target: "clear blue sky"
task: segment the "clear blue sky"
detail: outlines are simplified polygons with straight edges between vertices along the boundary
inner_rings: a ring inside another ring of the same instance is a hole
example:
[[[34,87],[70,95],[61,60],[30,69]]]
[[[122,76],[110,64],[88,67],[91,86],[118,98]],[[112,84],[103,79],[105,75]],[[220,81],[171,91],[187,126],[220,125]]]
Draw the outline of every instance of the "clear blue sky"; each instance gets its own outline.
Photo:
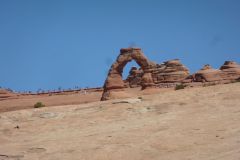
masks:
[[[240,0],[117,0],[16,0],[0,0],[0,86],[7,87],[18,91],[29,90],[35,91],[40,88],[47,90],[60,87],[65,88],[70,88],[75,86],[86,87],[94,87],[103,85],[108,69],[119,53],[119,49],[134,44],[142,48],[145,54],[152,60],[159,63],[169,59],[180,58],[183,63],[193,72],[197,71],[205,64],[210,63],[213,67],[217,68],[226,60],[234,60],[240,63]],[[125,70],[125,73],[129,71],[130,63]]]

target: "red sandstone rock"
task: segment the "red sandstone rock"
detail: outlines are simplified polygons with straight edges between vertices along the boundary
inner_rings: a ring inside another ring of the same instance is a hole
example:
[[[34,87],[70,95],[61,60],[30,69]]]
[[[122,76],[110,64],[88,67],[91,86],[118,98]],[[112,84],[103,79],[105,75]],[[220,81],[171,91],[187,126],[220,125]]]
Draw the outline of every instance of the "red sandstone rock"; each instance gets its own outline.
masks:
[[[187,78],[189,75],[189,70],[183,65],[182,65],[178,59],[174,59],[176,60],[172,60],[165,62],[157,68],[155,70],[153,73],[153,77],[155,78],[156,76],[157,81],[154,82],[157,83],[168,83],[180,82]]]
[[[209,65],[205,65],[202,69],[195,73],[195,81],[198,82],[208,82],[221,81],[221,71],[216,69],[214,69]]]
[[[220,68],[220,70],[214,69],[212,69],[210,65],[206,65],[199,71],[195,74],[195,80],[193,81],[200,82],[217,82],[228,83],[232,81],[233,80],[237,80],[240,76],[240,64],[239,66],[236,62],[230,61],[226,61]]]
[[[112,65],[109,71],[108,76],[105,82],[104,87],[104,92],[102,96],[101,100],[107,100],[112,98],[116,98],[117,97],[116,95],[118,94],[114,94],[114,97],[111,97],[111,92],[116,92],[121,90],[125,87],[122,79],[122,75],[123,69],[127,63],[131,61],[131,60],[135,60],[138,65],[142,68],[144,72],[143,75],[144,78],[141,80],[141,84],[143,87],[144,88],[149,87],[154,85],[151,75],[148,70],[150,66],[154,65],[145,57],[140,48],[124,48],[120,50],[120,54],[117,58],[116,62]]]
[[[125,95],[123,91],[125,87],[137,87],[141,86],[143,89],[159,87],[160,88],[166,88],[173,87],[180,83],[200,85],[203,83],[214,82],[214,84],[223,83],[228,83],[234,80],[240,79],[240,65],[235,62],[231,61],[226,61],[223,66],[221,66],[220,70],[214,69],[209,65],[205,65],[202,69],[195,73],[189,76],[189,70],[177,59],[167,61],[161,64],[156,64],[150,61],[145,57],[140,48],[125,48],[120,50],[120,54],[115,63],[111,67],[104,85],[104,92],[102,96],[102,100],[106,100],[118,97]],[[131,61],[135,59],[136,63],[142,68],[138,69],[135,67],[132,68],[127,79],[123,83],[122,76],[123,69],[127,63]],[[188,86],[194,86],[190,85]]]
[[[183,65],[182,65],[178,59],[174,59],[176,60],[172,60],[162,63],[164,64],[155,64],[149,67],[147,71],[151,73],[154,84],[167,83],[172,83],[184,81],[189,75],[189,70]],[[130,80],[134,79],[134,80],[138,79],[138,81],[134,81],[137,82],[139,82],[143,75],[144,74],[133,74],[131,71],[129,77],[129,79],[125,80],[130,84]],[[138,83],[132,84],[135,82],[131,81],[131,85],[134,86],[139,86],[140,84]]]
[[[141,83],[143,74],[143,70],[140,68],[141,69],[137,69],[137,67],[132,67],[130,71],[129,70],[129,75],[125,81],[124,81],[126,85],[127,86],[132,88],[136,87],[141,86]]]
[[[220,68],[220,69],[222,72],[221,76],[223,80],[238,80],[236,79],[240,78],[240,65],[235,62],[231,61],[225,61],[225,62]]]
[[[191,74],[193,75],[190,75],[185,79],[181,82],[185,83],[192,83],[193,82],[195,78],[195,74]]]

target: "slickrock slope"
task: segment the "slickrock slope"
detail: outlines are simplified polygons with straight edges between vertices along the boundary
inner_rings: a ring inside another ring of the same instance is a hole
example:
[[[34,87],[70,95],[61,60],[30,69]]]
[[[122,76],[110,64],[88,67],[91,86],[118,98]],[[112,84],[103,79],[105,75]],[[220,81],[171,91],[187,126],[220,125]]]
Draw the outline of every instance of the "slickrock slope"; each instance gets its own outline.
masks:
[[[194,160],[238,160],[240,156],[240,83],[228,84],[164,92],[159,94],[149,95],[127,99],[113,100],[77,105],[62,106],[37,109],[32,109],[0,113],[0,160],[56,160],[60,159],[69,160],[77,160],[81,159],[90,160],[143,160],[147,159],[156,160],[185,160],[189,159]]]
[[[6,92],[0,92],[0,112],[2,112],[18,110],[30,108],[33,108],[35,103],[40,102],[42,102],[46,107],[53,106],[65,105],[74,104],[79,104],[92,102],[99,101],[101,97],[102,93],[102,89],[101,88],[97,89],[92,88],[94,89],[89,89],[76,91],[66,92],[51,93],[37,94],[16,94],[12,93],[6,94]]]

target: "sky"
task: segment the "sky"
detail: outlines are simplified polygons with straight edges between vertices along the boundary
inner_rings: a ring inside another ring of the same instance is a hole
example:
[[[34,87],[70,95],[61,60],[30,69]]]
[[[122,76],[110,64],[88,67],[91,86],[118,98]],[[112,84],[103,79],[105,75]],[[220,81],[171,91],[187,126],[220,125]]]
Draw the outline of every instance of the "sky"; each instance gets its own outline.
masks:
[[[167,60],[179,58],[183,64],[189,68],[192,73],[197,71],[205,64],[211,64],[214,68],[218,68],[223,64],[225,60],[232,60],[240,62],[240,0],[234,0],[117,0],[20,0],[0,0],[0,86],[18,91],[35,91],[39,89],[50,90],[56,89],[59,87],[67,89],[77,86],[82,87],[101,87],[105,81],[109,68],[119,54],[120,48],[125,48],[133,45],[141,48],[146,56],[151,60],[157,63],[161,63]],[[124,68],[124,79],[132,66],[137,64],[136,63],[132,62]]]

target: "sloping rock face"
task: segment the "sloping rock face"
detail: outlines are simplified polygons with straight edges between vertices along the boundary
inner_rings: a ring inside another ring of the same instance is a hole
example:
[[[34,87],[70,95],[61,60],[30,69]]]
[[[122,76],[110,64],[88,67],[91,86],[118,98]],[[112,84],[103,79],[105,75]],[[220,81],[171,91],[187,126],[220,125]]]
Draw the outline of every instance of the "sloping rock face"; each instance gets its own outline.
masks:
[[[222,72],[222,74],[221,75],[223,80],[238,80],[236,79],[240,78],[240,65],[233,61],[225,61],[225,62],[220,68],[220,69]]]
[[[125,87],[124,82],[122,79],[122,75],[123,69],[127,63],[133,60],[135,60],[138,65],[142,68],[143,72],[142,78],[141,81],[141,85],[143,89],[150,87],[154,85],[150,69],[151,69],[151,67],[155,65],[155,64],[151,62],[147,59],[143,53],[140,48],[124,48],[120,50],[120,54],[117,58],[116,62],[112,65],[110,69],[106,80],[104,86],[104,91],[101,100],[105,100],[112,99],[111,95],[113,95],[111,92],[115,92],[122,91]],[[114,98],[116,98],[118,94],[114,93],[115,94]],[[121,94],[123,93],[118,92]]]

